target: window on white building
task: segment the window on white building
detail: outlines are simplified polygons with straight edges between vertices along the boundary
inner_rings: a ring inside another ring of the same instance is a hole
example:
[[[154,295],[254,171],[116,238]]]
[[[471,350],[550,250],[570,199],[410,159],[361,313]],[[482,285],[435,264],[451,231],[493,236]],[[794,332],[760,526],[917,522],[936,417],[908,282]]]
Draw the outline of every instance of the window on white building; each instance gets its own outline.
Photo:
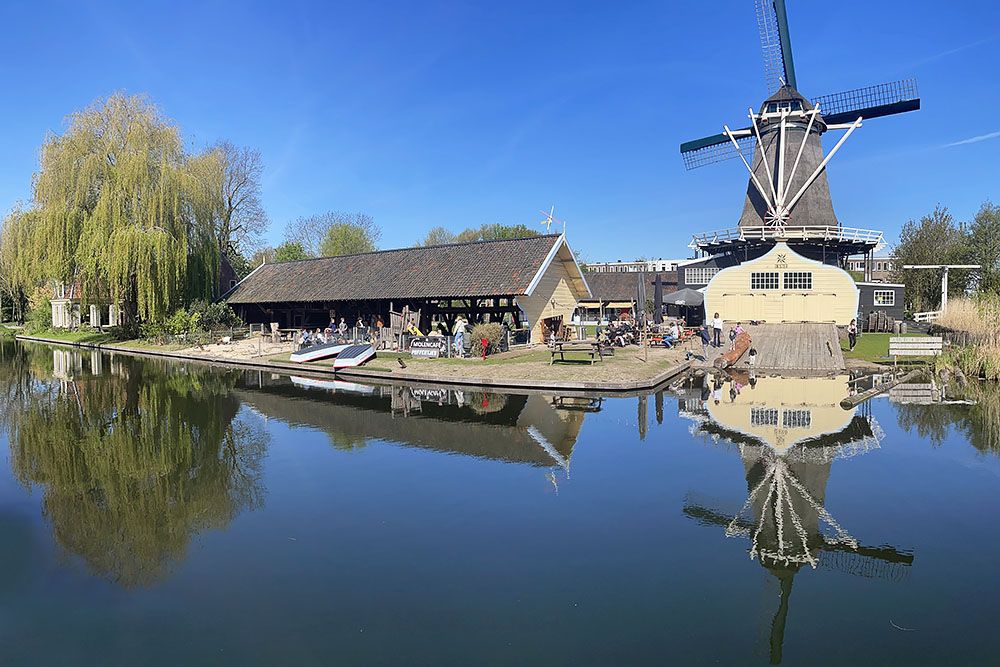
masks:
[[[718,272],[719,268],[703,267],[697,268],[686,268],[684,273],[685,279],[685,283],[689,285],[707,285],[710,281]]]
[[[755,290],[775,290],[779,288],[779,276],[778,272],[752,272],[750,278],[750,289]]]
[[[811,410],[784,410],[782,414],[782,428],[808,428],[811,424]]]
[[[790,271],[783,274],[783,288],[786,290],[812,290],[812,280],[813,276],[812,272],[806,272]]]
[[[891,290],[875,290],[874,293],[873,302],[875,306],[895,306],[895,291]]]
[[[778,426],[778,410],[773,408],[757,408],[751,407],[751,425],[756,426]]]

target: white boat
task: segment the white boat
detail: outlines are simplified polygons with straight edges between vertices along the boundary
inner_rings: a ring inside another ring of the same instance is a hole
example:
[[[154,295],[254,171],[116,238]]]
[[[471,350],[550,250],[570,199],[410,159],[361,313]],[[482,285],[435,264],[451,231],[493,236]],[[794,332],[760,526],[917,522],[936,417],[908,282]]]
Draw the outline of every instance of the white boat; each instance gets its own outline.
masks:
[[[369,395],[375,393],[376,387],[352,382],[348,382],[337,380],[321,380],[296,376],[291,376],[290,378],[293,384],[306,388],[313,388],[331,391],[338,393],[352,393]]]
[[[337,356],[345,350],[354,346],[349,344],[333,343],[328,344],[316,345],[300,349],[290,355],[290,361],[298,363],[311,362]]]
[[[358,366],[365,363],[376,356],[375,349],[372,345],[363,344],[365,345],[353,345],[342,351],[336,357],[333,362],[333,368],[338,369]]]

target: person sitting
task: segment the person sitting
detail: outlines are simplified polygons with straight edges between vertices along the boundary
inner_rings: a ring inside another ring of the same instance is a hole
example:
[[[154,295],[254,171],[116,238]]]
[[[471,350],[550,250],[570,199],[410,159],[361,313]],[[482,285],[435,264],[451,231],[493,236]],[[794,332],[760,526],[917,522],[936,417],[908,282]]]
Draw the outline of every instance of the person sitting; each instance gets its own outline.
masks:
[[[672,321],[668,327],[663,339],[663,345],[668,348],[671,348],[680,341],[681,333],[680,328],[676,322],[677,321]]]

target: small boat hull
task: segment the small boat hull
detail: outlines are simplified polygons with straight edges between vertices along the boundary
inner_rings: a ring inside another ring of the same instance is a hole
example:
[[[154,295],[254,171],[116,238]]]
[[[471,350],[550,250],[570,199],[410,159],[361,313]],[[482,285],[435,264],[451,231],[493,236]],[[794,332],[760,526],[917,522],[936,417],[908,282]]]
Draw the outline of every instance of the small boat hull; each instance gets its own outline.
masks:
[[[330,344],[311,346],[300,350],[290,355],[290,361],[297,363],[304,363],[322,360],[337,356],[345,350],[354,346],[347,344],[342,344],[332,343]]]
[[[372,345],[352,345],[338,354],[333,363],[333,369],[339,369],[360,366],[376,356],[375,349]]]
[[[716,358],[713,363],[716,368],[727,369],[736,364],[752,345],[752,340],[748,332],[742,331],[736,338],[733,344],[733,348]]]
[[[338,380],[321,380],[296,376],[291,376],[292,383],[303,388],[316,389],[320,389],[337,393],[350,393],[370,395],[374,393],[376,388],[370,385],[366,385]]]

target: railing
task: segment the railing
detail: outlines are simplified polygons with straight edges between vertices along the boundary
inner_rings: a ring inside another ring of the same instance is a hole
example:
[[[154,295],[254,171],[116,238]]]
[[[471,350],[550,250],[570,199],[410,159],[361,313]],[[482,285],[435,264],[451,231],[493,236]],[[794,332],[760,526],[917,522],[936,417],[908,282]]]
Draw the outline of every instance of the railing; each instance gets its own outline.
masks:
[[[943,312],[944,311],[930,311],[914,313],[914,322],[928,322],[933,321],[940,318]]]
[[[693,235],[689,248],[696,249],[727,243],[760,240],[814,240],[848,242],[875,246],[874,250],[879,250],[885,246],[882,231],[856,228],[831,226],[822,227],[814,226],[788,226],[783,228],[775,226],[746,226],[708,232]]]

